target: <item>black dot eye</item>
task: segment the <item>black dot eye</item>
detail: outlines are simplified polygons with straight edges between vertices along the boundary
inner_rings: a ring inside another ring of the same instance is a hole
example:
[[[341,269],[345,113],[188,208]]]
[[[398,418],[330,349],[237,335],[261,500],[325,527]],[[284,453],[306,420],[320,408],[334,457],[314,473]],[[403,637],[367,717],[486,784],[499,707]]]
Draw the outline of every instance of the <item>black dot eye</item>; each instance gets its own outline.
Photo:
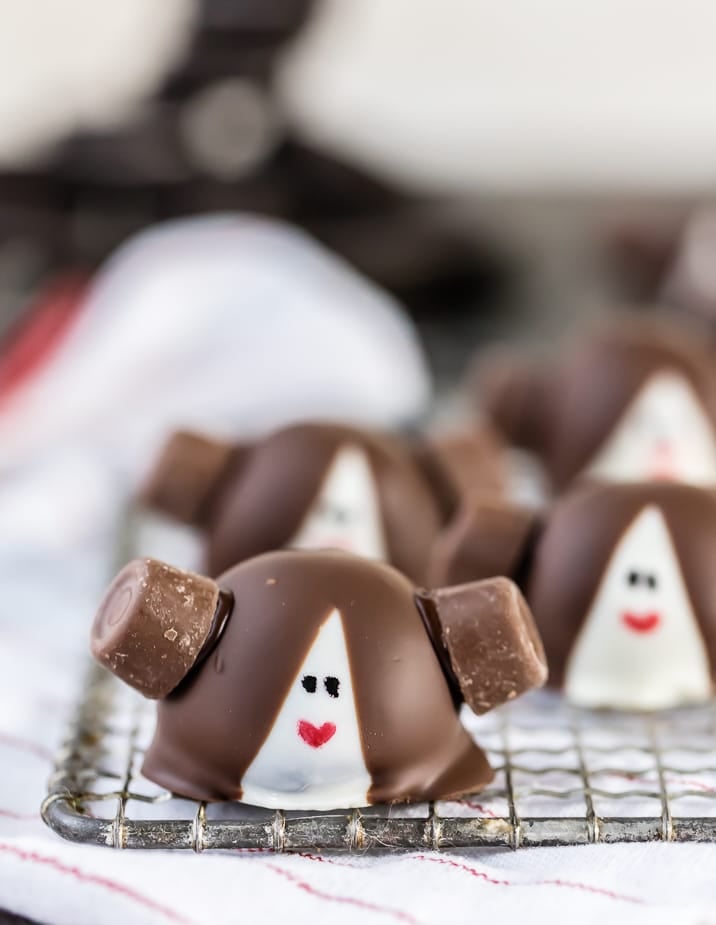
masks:
[[[628,584],[631,586],[635,586],[639,584],[640,578],[638,571],[629,571],[627,578]]]
[[[656,575],[652,573],[646,574],[646,579],[648,587],[652,590],[656,590],[658,582]]]
[[[329,696],[336,698],[339,696],[339,691],[340,683],[339,679],[333,676],[329,676],[324,679],[324,685]]]
[[[316,676],[312,675],[305,675],[302,679],[302,685],[305,691],[309,693],[315,693],[317,685],[317,680]]]
[[[326,501],[319,502],[318,511],[321,516],[337,524],[345,524],[351,521],[351,513],[349,509]]]

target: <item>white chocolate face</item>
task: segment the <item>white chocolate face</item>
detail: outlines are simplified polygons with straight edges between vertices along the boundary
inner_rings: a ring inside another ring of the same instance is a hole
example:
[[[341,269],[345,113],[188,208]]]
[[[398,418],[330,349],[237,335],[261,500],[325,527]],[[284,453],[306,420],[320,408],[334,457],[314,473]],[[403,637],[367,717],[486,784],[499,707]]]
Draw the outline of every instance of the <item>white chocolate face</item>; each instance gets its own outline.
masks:
[[[699,399],[688,381],[677,373],[664,372],[653,375],[641,388],[586,471],[591,476],[611,481],[645,481],[666,480],[702,485],[716,485],[716,435]]]
[[[296,548],[315,549],[336,548],[369,558],[383,560],[388,556],[382,528],[379,500],[371,467],[365,452],[357,446],[346,446],[338,451],[327,473],[320,490],[297,533],[288,545]]]
[[[359,807],[366,804],[371,779],[364,760],[347,649],[340,612],[333,610],[323,625],[296,676],[269,735],[242,780],[244,802],[271,808],[321,810],[339,807]]]
[[[711,696],[712,688],[708,658],[667,525],[660,510],[650,505],[642,510],[622,536],[609,562],[568,662],[564,690],[571,701],[584,706],[620,709],[657,709],[705,700]]]

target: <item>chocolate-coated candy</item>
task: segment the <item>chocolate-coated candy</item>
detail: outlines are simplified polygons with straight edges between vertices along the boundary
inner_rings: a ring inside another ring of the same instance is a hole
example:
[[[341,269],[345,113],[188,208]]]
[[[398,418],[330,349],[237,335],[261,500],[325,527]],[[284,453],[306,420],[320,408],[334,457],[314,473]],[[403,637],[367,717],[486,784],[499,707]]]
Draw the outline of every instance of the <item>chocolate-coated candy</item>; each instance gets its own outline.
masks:
[[[188,524],[198,524],[203,522],[209,511],[212,493],[236,455],[235,449],[231,444],[192,433],[181,431],[173,434],[164,446],[142,490],[141,499],[149,506],[170,516],[180,522]]]
[[[716,209],[711,205],[696,210],[686,223],[676,244],[670,265],[662,282],[663,289],[662,296],[666,304],[678,307],[681,312],[680,322],[691,322],[699,325],[701,331],[712,343],[716,333],[716,281],[713,270],[716,251]]]
[[[444,522],[450,517],[466,493],[501,490],[503,465],[500,441],[488,430],[412,442],[393,436],[338,424],[306,423],[283,428],[252,444],[233,446],[198,435],[182,433],[170,438],[141,496],[147,505],[203,529],[207,539],[207,570],[214,575],[254,555],[280,548],[338,548],[390,562],[414,580],[424,583],[431,544]]]
[[[503,496],[506,489],[507,473],[505,459],[505,448],[497,432],[487,426],[473,426],[468,429],[428,436],[416,446],[416,452],[433,484],[436,495],[440,500],[443,510],[452,515],[464,498],[473,495]]]
[[[570,699],[584,706],[624,709],[655,709],[708,700],[713,695],[716,655],[716,495],[697,486],[663,483],[586,483],[562,496],[550,509],[538,515],[521,510],[502,509],[499,518],[501,526],[494,537],[495,507],[473,503],[441,537],[433,570],[436,578],[454,581],[476,580],[497,570],[512,577],[522,588],[543,639],[553,685],[563,686]]]
[[[430,479],[407,445],[396,438],[351,427],[330,424],[306,423],[281,429],[250,445],[229,448],[208,438],[186,435],[171,440],[144,494],[146,503],[201,526],[207,537],[207,570],[214,575],[252,556],[283,547],[314,548],[334,547],[389,561],[416,580],[424,580],[430,545],[444,518]]]
[[[220,599],[219,587],[210,579],[177,569],[152,559],[132,561],[119,573],[107,592],[92,626],[91,647],[94,657],[120,678],[148,698],[158,699],[166,696],[181,682],[195,663],[210,634]]]
[[[534,511],[516,506],[504,501],[472,497],[463,504],[450,523],[441,533],[433,546],[429,571],[429,581],[434,586],[459,584],[490,575],[501,574],[519,576],[526,549],[538,519]]]
[[[543,364],[495,359],[476,375],[475,396],[494,425],[513,443],[537,453],[556,487],[563,488],[579,475],[613,481],[672,480],[707,486],[716,485],[716,368],[704,344],[662,321],[625,318],[585,334],[555,363]]]
[[[417,592],[409,580],[390,566],[345,553],[286,550],[267,554],[243,562],[217,579],[226,614],[209,632],[204,618],[203,645],[190,666],[183,653],[155,647],[126,646],[123,634],[103,635],[106,613],[113,614],[118,585],[113,585],[98,617],[102,646],[92,645],[102,662],[143,692],[157,696],[147,683],[154,670],[162,677],[187,678],[159,703],[155,737],[146,754],[143,771],[150,779],[180,794],[202,800],[239,799],[262,806],[291,809],[330,809],[376,802],[450,798],[481,789],[493,776],[486,758],[459,723],[458,706],[463,700],[481,712],[543,682],[546,664],[529,611],[516,587],[505,579],[491,579],[458,588]],[[176,588],[194,577],[154,562],[143,592],[150,601],[159,586],[163,606],[138,606],[144,639],[163,638],[162,626],[181,624],[184,602],[164,592],[168,574]],[[211,610],[208,600],[200,612],[207,618]],[[130,587],[136,585],[136,573],[130,569]]]

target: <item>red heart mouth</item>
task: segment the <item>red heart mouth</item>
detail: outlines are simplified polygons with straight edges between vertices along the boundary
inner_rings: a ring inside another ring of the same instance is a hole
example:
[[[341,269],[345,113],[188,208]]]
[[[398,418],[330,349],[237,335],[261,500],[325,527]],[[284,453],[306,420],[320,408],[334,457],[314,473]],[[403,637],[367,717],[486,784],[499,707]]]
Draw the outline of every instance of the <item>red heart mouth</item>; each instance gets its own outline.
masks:
[[[654,612],[643,614],[637,614],[625,611],[622,615],[622,621],[629,630],[638,633],[646,633],[651,632],[657,628],[661,622],[660,615]]]
[[[343,536],[335,535],[322,538],[319,549],[336,549],[347,552],[353,552],[353,544],[351,540],[348,536]]]
[[[669,463],[654,463],[648,470],[648,479],[652,481],[660,481],[669,482],[678,481],[679,472],[676,465]]]
[[[319,748],[325,744],[332,738],[336,731],[336,725],[332,723],[327,722],[318,727],[304,720],[300,720],[298,724],[298,733],[302,740],[308,745],[313,748]]]
[[[648,477],[650,481],[671,482],[678,480],[678,475],[674,467],[654,466],[649,470]]]
[[[673,481],[678,480],[679,471],[678,461],[675,455],[672,445],[667,441],[662,441],[655,446],[652,453],[648,472],[650,479],[657,481]]]

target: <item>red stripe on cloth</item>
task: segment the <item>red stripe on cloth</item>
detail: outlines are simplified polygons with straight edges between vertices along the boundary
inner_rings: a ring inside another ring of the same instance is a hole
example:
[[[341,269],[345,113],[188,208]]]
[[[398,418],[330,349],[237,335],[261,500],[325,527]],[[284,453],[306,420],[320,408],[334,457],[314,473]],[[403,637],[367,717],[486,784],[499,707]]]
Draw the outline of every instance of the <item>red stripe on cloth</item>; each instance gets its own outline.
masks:
[[[411,857],[416,860],[445,865],[465,872],[476,878],[493,885],[510,887],[555,886],[577,890],[599,895],[618,901],[636,904],[646,904],[645,900],[624,894],[620,894],[607,889],[578,882],[566,881],[559,879],[549,879],[527,882],[511,881],[493,878],[484,872],[469,866],[447,858],[430,857],[425,855],[412,855]]]
[[[54,280],[51,284],[40,292],[34,303],[28,309],[0,355],[0,403],[49,359],[62,341],[79,313],[88,284],[88,279],[78,275],[67,275]]]
[[[20,813],[13,810],[0,808],[0,818],[7,818],[16,821],[39,821],[40,817],[38,813]]]
[[[667,774],[666,777],[666,782],[671,785],[678,785],[700,790],[706,793],[716,793],[716,787],[707,784],[700,780]],[[639,783],[646,786],[658,787],[659,783],[658,778],[648,777],[644,774],[616,771],[610,771],[602,776],[616,777]],[[659,794],[655,792],[653,797],[659,800]]]
[[[497,818],[497,814],[494,811],[480,803],[467,799],[463,799],[458,801],[459,804],[467,806],[468,808],[475,809],[483,815],[493,818]]]
[[[195,925],[192,921],[173,909],[157,902],[126,885],[102,876],[83,871],[75,866],[66,865],[57,858],[22,849],[14,845],[4,843],[0,843],[0,852],[8,854],[26,862],[51,868],[61,874],[69,876],[78,882],[99,886],[115,894],[120,895],[180,925]]]
[[[298,856],[313,861],[327,864],[334,866],[342,867],[355,870],[360,869],[358,865],[342,861],[338,861],[332,858],[307,852],[298,852]]]
[[[283,868],[271,863],[264,863],[265,866],[286,879],[308,894],[322,900],[348,905],[378,914],[388,915],[400,921],[409,923],[409,925],[421,925],[418,921],[408,913],[402,910],[381,906],[358,898],[327,893],[320,890]]]
[[[20,737],[0,732],[0,748],[4,747],[16,749],[35,756],[45,761],[52,762],[55,758],[49,749],[42,745]]]

